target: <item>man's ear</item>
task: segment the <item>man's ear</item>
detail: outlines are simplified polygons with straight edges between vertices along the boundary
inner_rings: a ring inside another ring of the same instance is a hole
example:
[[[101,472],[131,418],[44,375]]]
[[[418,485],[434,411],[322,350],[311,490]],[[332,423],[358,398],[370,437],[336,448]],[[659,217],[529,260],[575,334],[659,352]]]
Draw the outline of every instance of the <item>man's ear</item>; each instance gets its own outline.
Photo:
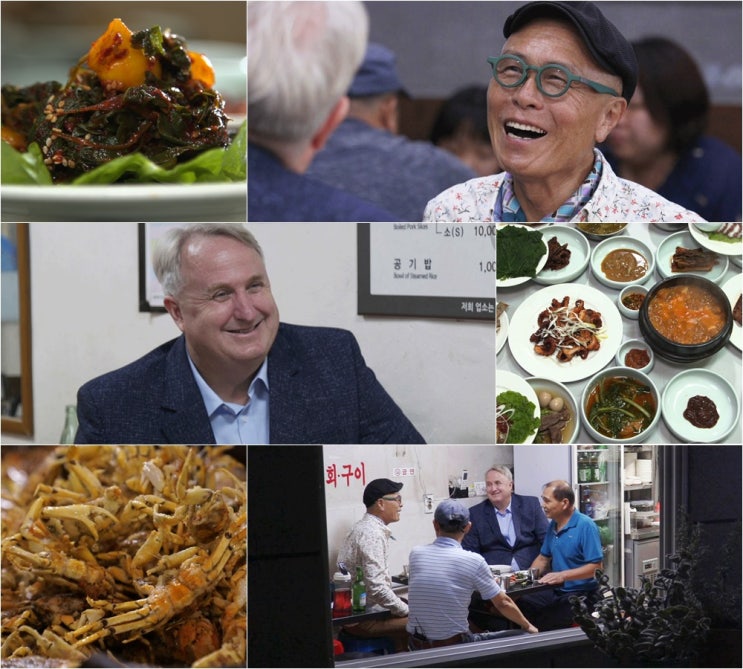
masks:
[[[595,134],[595,140],[597,144],[604,142],[614,128],[618,123],[628,107],[627,101],[623,98],[613,98],[605,107],[596,129]]]
[[[183,318],[181,309],[176,300],[172,296],[168,295],[164,297],[164,306],[180,330],[183,332]]]
[[[321,150],[329,138],[341,122],[346,118],[350,104],[350,100],[347,96],[343,96],[332,108],[324,123],[311,139],[311,147],[316,152]]]
[[[379,117],[382,127],[389,132],[397,135],[399,127],[399,100],[397,94],[391,94],[384,99],[380,104]]]

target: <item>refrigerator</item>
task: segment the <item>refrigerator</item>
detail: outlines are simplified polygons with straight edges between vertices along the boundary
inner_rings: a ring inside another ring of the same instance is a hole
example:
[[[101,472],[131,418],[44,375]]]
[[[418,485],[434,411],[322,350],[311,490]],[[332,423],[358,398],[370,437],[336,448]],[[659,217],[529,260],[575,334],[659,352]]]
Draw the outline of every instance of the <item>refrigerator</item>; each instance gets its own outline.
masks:
[[[570,483],[575,493],[577,509],[593,518],[598,528],[602,543],[604,570],[609,576],[611,584],[618,585],[624,583],[624,544],[622,471],[623,454],[621,445],[532,445],[513,445],[514,492],[540,497],[543,485],[551,480],[564,479]]]
[[[624,583],[627,587],[640,588],[642,583],[641,575],[653,579],[660,569],[660,518],[658,460],[655,446],[644,446],[626,445],[623,451],[624,548],[625,572]]]

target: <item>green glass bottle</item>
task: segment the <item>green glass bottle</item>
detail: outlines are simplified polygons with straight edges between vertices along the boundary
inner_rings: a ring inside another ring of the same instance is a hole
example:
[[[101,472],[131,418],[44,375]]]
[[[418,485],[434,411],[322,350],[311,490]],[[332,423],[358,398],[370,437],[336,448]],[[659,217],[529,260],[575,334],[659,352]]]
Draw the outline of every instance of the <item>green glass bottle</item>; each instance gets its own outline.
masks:
[[[65,421],[62,433],[60,437],[60,444],[74,444],[78,426],[78,422],[76,410],[76,405],[67,405],[65,408]]]
[[[352,586],[352,607],[353,613],[361,613],[365,612],[366,606],[366,591],[362,568],[357,565],[356,572],[356,577]]]

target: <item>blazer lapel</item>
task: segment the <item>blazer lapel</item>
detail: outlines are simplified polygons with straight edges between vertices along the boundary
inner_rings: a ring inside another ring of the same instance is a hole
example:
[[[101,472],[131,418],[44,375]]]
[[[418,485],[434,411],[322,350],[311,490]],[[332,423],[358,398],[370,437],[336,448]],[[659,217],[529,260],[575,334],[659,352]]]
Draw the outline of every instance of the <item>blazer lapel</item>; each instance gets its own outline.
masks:
[[[485,500],[487,521],[489,526],[496,540],[502,540],[507,546],[507,540],[502,535],[496,514],[496,509],[490,501]]]
[[[162,429],[168,442],[183,444],[215,444],[215,439],[201,395],[188,363],[185,346],[185,339],[183,334],[176,342],[167,355],[163,385],[161,408]]]
[[[310,418],[306,411],[307,395],[312,389],[303,387],[299,380],[301,365],[292,345],[286,328],[282,323],[268,357],[268,370],[270,405],[269,427],[270,433],[270,443],[275,444],[286,444],[303,443],[305,439],[307,422]]]

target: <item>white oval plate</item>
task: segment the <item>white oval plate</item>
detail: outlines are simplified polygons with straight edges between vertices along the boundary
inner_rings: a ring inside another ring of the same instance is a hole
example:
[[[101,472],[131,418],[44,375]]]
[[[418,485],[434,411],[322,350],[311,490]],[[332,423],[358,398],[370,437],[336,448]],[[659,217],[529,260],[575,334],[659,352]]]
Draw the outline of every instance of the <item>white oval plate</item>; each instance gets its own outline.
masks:
[[[514,373],[509,371],[498,371],[496,368],[496,398],[500,393],[508,390],[516,392],[522,395],[534,404],[534,418],[540,417],[540,413],[538,399],[536,393],[526,381]],[[534,430],[533,434],[527,437],[524,441],[518,443],[527,444],[531,444],[534,440],[538,430]]]
[[[509,324],[509,319],[508,315],[505,311],[500,314],[500,327],[496,331],[496,354],[500,352],[508,338]]]
[[[122,221],[148,222],[159,221],[187,222],[204,221],[247,221],[247,182],[172,184],[151,183],[143,184],[81,185],[77,186],[63,185],[42,186],[32,185],[8,185],[0,187],[0,203],[3,221],[22,221],[26,222],[47,221],[94,221],[99,222]]]
[[[700,368],[682,371],[672,378],[665,387],[662,397],[662,417],[668,428],[676,437],[688,443],[712,443],[720,441],[730,434],[738,421],[741,408],[739,399],[731,384],[720,375],[710,370]],[[708,396],[715,404],[720,418],[713,428],[697,428],[682,416],[690,398],[697,395]]]
[[[648,245],[638,239],[626,235],[608,238],[597,245],[593,250],[590,261],[591,270],[593,274],[600,282],[609,287],[620,290],[626,286],[636,284],[644,284],[653,275],[655,264],[654,252]],[[628,249],[642,255],[648,265],[647,271],[642,277],[624,282],[616,281],[608,278],[603,271],[601,266],[603,261],[609,253],[619,249]]]
[[[555,235],[559,243],[563,245],[567,243],[571,253],[569,264],[560,270],[554,270],[542,269],[533,280],[537,283],[544,285],[551,285],[573,281],[582,275],[588,265],[590,254],[590,245],[586,237],[575,228],[558,225],[554,225],[542,232],[546,242]]]
[[[658,271],[662,277],[667,278],[671,276],[696,275],[706,278],[718,284],[726,272],[729,264],[726,256],[718,256],[719,263],[710,270],[705,272],[671,272],[671,260],[678,245],[684,248],[698,248],[700,244],[696,241],[688,231],[683,231],[671,235],[665,238],[659,245],[656,254],[656,264]]]
[[[510,321],[508,343],[511,351],[518,364],[533,376],[543,377],[561,382],[577,381],[590,377],[611,362],[622,340],[623,332],[622,318],[615,304],[611,299],[595,288],[579,284],[559,284],[543,288],[533,293],[522,302],[512,316]],[[553,298],[561,301],[565,296],[569,296],[572,305],[576,299],[584,300],[586,307],[600,312],[606,339],[602,340],[599,350],[590,352],[585,360],[577,357],[566,363],[558,362],[554,356],[542,356],[535,353],[533,343],[528,340],[537,328],[537,317],[541,312],[549,307]]]
[[[735,304],[743,291],[743,275],[738,274],[729,278],[722,286],[722,290],[726,294],[732,310],[735,306]],[[743,327],[734,320],[733,327],[730,338],[730,342],[739,350],[743,350]]]
[[[691,235],[700,245],[721,255],[734,256],[740,256],[743,251],[743,240],[739,238],[737,242],[723,242],[710,239],[707,233],[701,230],[693,223],[688,223],[688,228]]]
[[[516,286],[524,283],[532,279],[532,277],[524,276],[500,280],[496,278],[496,287],[504,288]],[[536,274],[537,276],[546,263],[548,256],[548,248],[546,240],[544,238],[544,233],[542,233],[542,242],[544,246],[544,253],[538,262],[536,268]],[[498,229],[506,227],[508,226],[499,224]],[[497,262],[497,241],[496,243],[496,264]],[[498,233],[496,229],[496,238]]]
[[[490,570],[494,573],[494,572],[498,571],[502,574],[511,573],[513,570],[511,565],[489,565]]]

